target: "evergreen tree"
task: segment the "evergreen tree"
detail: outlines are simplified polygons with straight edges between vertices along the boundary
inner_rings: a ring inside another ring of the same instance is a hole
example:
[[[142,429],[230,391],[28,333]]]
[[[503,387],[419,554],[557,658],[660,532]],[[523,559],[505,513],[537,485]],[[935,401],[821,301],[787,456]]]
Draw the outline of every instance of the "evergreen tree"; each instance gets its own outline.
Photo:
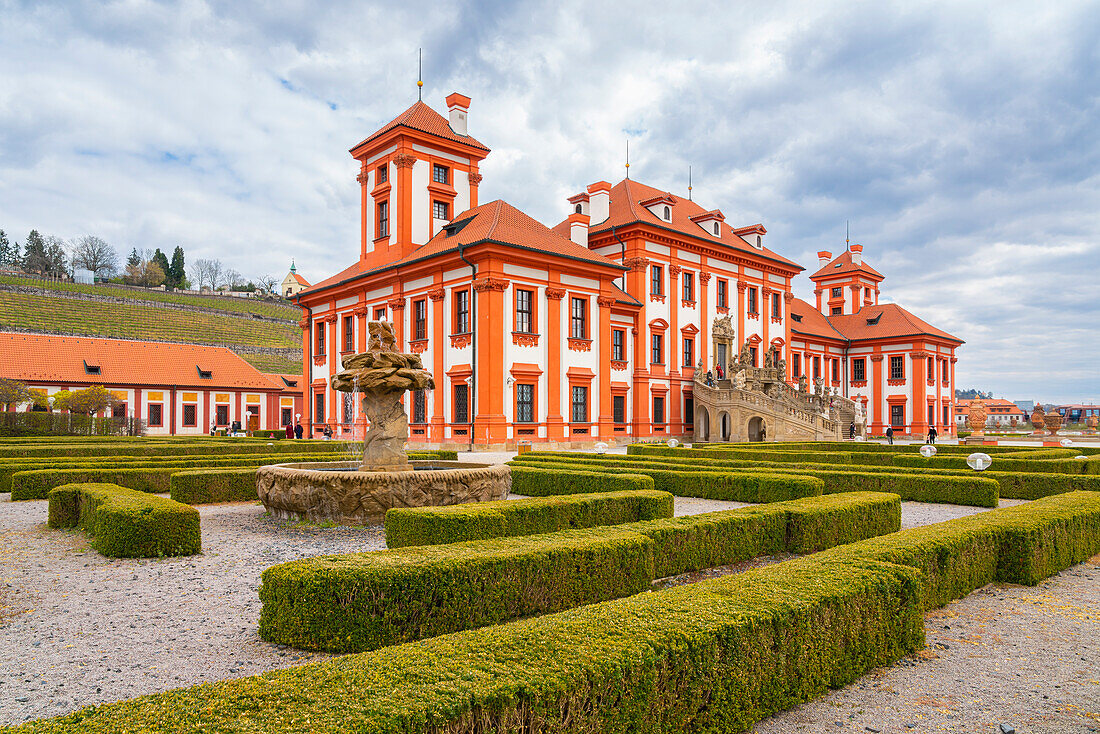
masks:
[[[45,274],[49,271],[50,265],[46,250],[46,245],[44,240],[37,230],[31,230],[25,243],[22,265],[25,270],[32,273]]]
[[[131,267],[136,267],[142,265],[142,260],[141,256],[135,248],[133,248],[129,256],[128,256],[126,264],[128,268]]]
[[[8,266],[12,265],[11,258],[12,254],[10,244],[4,230],[0,229],[0,267]]]
[[[164,277],[164,281],[171,287],[171,283],[167,281],[170,266],[166,256],[159,248],[157,248],[151,260],[152,263],[157,265]]]
[[[66,277],[70,274],[67,266],[68,256],[65,246],[65,242],[58,237],[54,236],[49,236],[44,239],[47,267],[45,273],[53,277]]]
[[[185,269],[184,252],[181,246],[176,246],[167,273],[167,281],[170,288],[174,289],[182,287],[186,279]]]

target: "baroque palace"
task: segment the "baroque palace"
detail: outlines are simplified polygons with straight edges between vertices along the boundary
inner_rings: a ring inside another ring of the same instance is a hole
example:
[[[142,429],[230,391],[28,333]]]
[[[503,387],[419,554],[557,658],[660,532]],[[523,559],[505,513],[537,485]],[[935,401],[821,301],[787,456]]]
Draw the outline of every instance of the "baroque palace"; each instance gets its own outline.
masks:
[[[342,356],[366,350],[368,320],[393,321],[401,351],[419,353],[435,378],[436,390],[414,392],[409,399],[410,441],[449,446],[502,447],[522,442],[561,445],[677,437],[704,440],[849,435],[849,420],[876,435],[892,424],[898,433],[953,432],[954,351],[963,341],[927,324],[895,304],[878,304],[882,276],[862,260],[861,246],[851,245],[835,259],[826,251],[814,276],[816,306],[793,297],[791,280],[804,269],[770,249],[763,225],[732,226],[722,212],[626,178],[614,185],[600,180],[569,199],[568,218],[550,229],[502,200],[479,202],[480,164],[491,151],[466,130],[470,98],[457,93],[447,96],[448,119],[420,101],[349,150],[360,164],[361,240],[357,262],[295,295],[303,313],[305,416],[310,436],[332,427],[337,435],[353,433],[364,421],[353,395],[332,390],[330,378],[340,370]],[[743,409],[722,407],[731,399]]]

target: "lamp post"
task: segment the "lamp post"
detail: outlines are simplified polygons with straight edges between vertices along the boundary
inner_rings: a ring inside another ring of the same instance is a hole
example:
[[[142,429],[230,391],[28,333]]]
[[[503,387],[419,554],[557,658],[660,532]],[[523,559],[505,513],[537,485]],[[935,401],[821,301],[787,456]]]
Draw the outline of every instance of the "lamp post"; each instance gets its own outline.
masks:
[[[245,425],[245,429],[246,437],[251,436],[250,421],[252,414],[251,410],[245,410],[245,417],[246,418]]]

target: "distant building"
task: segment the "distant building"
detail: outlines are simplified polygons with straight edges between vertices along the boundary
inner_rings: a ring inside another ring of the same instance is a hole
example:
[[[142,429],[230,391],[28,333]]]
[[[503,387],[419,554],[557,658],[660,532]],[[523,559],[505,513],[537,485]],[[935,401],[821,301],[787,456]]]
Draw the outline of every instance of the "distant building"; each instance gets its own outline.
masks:
[[[288,273],[282,282],[280,289],[280,293],[285,297],[289,298],[310,286],[309,282],[296,272],[296,267],[292,260],[292,264]]]
[[[75,269],[73,273],[73,279],[75,283],[82,284],[95,284],[95,274],[93,271],[85,269]]]
[[[1030,419],[1030,414],[1022,409],[1017,403],[1002,399],[982,399],[986,413],[985,427],[998,428],[1012,427],[1014,418],[1017,426],[1027,426]],[[970,400],[961,399],[956,401],[955,413],[957,427],[964,430],[968,428],[967,420],[969,416],[969,410]]]
[[[1068,405],[1061,405],[1054,408],[1055,411],[1062,415],[1066,423],[1083,423],[1090,417],[1095,416],[1100,417],[1100,405],[1092,404],[1072,404]]]
[[[225,347],[142,341],[0,332],[0,374],[51,394],[101,384],[120,401],[112,416],[146,420],[150,435],[204,434],[212,427],[227,428],[237,421],[250,430],[276,430],[292,422],[302,410],[301,375],[270,375],[262,373]]]

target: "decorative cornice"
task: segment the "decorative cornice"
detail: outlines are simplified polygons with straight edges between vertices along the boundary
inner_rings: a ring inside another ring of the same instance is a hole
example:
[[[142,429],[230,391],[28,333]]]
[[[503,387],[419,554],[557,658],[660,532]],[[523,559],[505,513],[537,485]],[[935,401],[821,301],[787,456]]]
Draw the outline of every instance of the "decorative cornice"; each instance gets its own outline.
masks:
[[[304,318],[298,322],[299,327],[303,330],[309,329],[309,318]]]
[[[511,282],[507,280],[489,276],[473,282],[473,289],[478,292],[488,290],[501,292],[505,291]]]
[[[612,369],[616,371],[624,371],[628,369],[628,362],[624,360],[612,360],[611,365]]]
[[[363,305],[355,308],[352,312],[353,316],[364,317],[368,317],[370,313],[369,306]]]
[[[879,363],[883,361],[884,355],[878,354],[874,354],[870,355],[871,362]]]
[[[682,299],[681,304],[684,307],[689,307],[694,308],[696,304],[696,300],[690,300]]]
[[[390,299],[386,302],[387,306],[392,310],[400,310],[405,308],[406,303],[405,298],[401,297],[395,297]]]
[[[889,378],[887,381],[888,386],[902,386],[906,384],[906,378]]]
[[[716,312],[720,314],[727,315],[728,315],[729,312],[729,308],[720,306],[716,308]]]
[[[780,317],[773,316],[772,318],[771,316],[771,323],[782,323],[783,319]]]
[[[540,335],[536,333],[512,332],[512,344],[519,346],[534,347],[538,346],[539,338]]]
[[[442,288],[435,288],[427,292],[429,298],[433,301],[440,301],[444,299],[445,295],[445,290]]]
[[[668,268],[669,273],[671,276],[676,277],[682,272],[682,267],[676,264],[671,264]]]
[[[369,174],[367,170],[362,170],[356,177],[357,182],[362,186],[367,186],[369,178]]]
[[[587,352],[591,351],[591,345],[592,343],[590,339],[568,338],[568,347],[570,351],[583,352]]]
[[[753,320],[759,320],[760,316],[759,312],[747,312],[746,315],[747,318]]]
[[[566,294],[566,290],[561,288],[551,287],[547,287],[545,293],[547,298],[551,300],[561,300]]]
[[[597,302],[598,306],[606,308],[612,307],[615,303],[615,299],[611,297],[607,296],[597,296]]]
[[[793,301],[794,297],[793,293],[789,291],[784,291],[784,300],[787,304]]]
[[[856,388],[864,388],[867,384],[867,380],[851,380],[851,387]]]
[[[748,283],[744,281],[736,281],[736,288],[739,293],[743,293],[748,287]]]
[[[926,358],[932,356],[929,352],[921,351],[915,351],[910,354],[914,358]]]
[[[704,272],[698,272],[698,278],[701,284],[705,285],[708,284],[712,277],[712,274]]]
[[[427,339],[420,340],[411,340],[409,343],[409,347],[412,353],[419,354],[423,353],[428,349],[429,343]]]
[[[457,348],[464,348],[468,346],[472,343],[472,334],[468,333],[463,334],[452,334],[450,337],[451,346]]]
[[[406,153],[402,153],[395,156],[392,161],[397,168],[411,168],[417,160],[415,156]]]
[[[650,296],[651,301],[659,302],[664,304],[666,301],[666,296],[662,294],[652,293]]]
[[[316,355],[313,359],[313,364],[319,366],[324,365],[327,361],[327,355]]]
[[[647,258],[641,257],[634,257],[630,258],[626,258],[623,262],[623,266],[628,268],[633,271],[644,271],[650,262]]]
[[[771,294],[773,290],[768,286],[766,285],[761,288],[761,292],[762,294],[765,298]]]
[[[476,172],[471,172],[468,177],[470,184],[474,186],[478,186],[484,178],[480,173]]]

